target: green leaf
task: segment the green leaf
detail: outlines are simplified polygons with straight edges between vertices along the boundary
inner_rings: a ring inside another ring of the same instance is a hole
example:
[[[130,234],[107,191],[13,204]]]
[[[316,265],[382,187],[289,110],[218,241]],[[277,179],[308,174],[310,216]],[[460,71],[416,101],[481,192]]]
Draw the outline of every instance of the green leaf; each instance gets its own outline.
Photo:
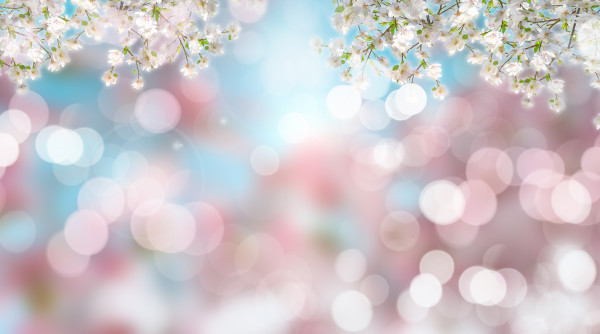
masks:
[[[462,35],[462,39],[466,40],[466,38],[467,40],[469,36],[467,34],[463,34],[465,35]]]
[[[420,30],[417,30],[417,34],[422,34],[422,30],[418,29]]]
[[[345,7],[343,6],[338,6],[335,10],[335,12],[339,13],[344,11]]]
[[[155,57],[158,55],[156,51],[151,51],[151,55]]]
[[[113,73],[114,78],[115,77],[118,77],[118,74],[117,73]]]
[[[394,65],[393,68],[393,70],[397,70],[399,67],[399,65]]]
[[[494,61],[493,64],[494,65],[498,65],[498,61]]]
[[[56,47],[52,47],[51,50],[53,51],[57,51]]]
[[[123,50],[123,54],[126,55],[128,53],[129,49],[129,48],[127,45]]]
[[[85,26],[89,25],[88,24],[88,22],[86,21],[82,21],[82,25]]]
[[[228,40],[231,40],[232,38],[231,34],[228,35]]]

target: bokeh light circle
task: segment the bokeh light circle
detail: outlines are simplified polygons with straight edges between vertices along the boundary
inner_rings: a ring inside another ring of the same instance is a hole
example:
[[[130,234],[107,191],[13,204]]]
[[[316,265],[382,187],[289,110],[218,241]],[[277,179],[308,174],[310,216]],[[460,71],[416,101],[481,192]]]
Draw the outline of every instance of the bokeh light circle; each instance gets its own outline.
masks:
[[[411,282],[410,287],[410,295],[414,302],[418,305],[422,307],[429,308],[434,306],[440,302],[442,295],[442,287],[438,279],[434,276],[430,274],[424,273],[426,274],[420,274],[414,278]]]
[[[0,133],[0,167],[7,167],[13,165],[17,160],[19,156],[20,152],[18,141],[12,136],[8,134],[4,133]]]
[[[336,258],[334,266],[336,274],[342,281],[349,282],[353,282],[358,280],[362,278],[366,272],[367,266],[367,259],[365,255],[360,251],[356,249],[347,249],[339,254]]]
[[[31,121],[28,115],[20,110],[14,109],[10,109],[0,114],[0,133],[5,133],[10,135],[19,143],[24,142],[29,136],[32,130]]]
[[[280,161],[279,160],[279,156],[276,151],[272,148],[268,146],[259,146],[254,149],[251,155],[250,159],[250,163],[252,168],[257,174],[265,176],[271,175],[277,172],[279,168]]]
[[[140,126],[148,132],[158,134],[167,132],[176,127],[179,122],[181,115],[181,108],[176,98],[168,91],[161,89],[151,89],[141,94],[138,98],[135,104],[135,117]]]
[[[453,258],[447,253],[441,250],[432,250],[423,255],[420,261],[419,269],[422,274],[426,273],[435,276],[440,283],[443,284],[447,282],[451,279],[454,272],[454,267],[455,267]]]
[[[100,177],[91,179],[85,182],[79,191],[77,200],[79,209],[86,210],[93,210],[99,213],[109,223],[117,220],[121,215],[125,207],[125,195],[121,185],[112,179]]]
[[[428,184],[422,191],[419,200],[419,206],[424,215],[431,221],[436,224],[442,225],[446,225],[454,223],[463,215],[465,207],[465,198],[463,193],[458,186],[451,182],[446,180],[439,180]]]
[[[96,254],[103,250],[107,243],[109,236],[109,232],[107,224],[103,217],[94,211],[86,210],[79,210],[70,215],[65,224],[64,231],[64,238],[67,244],[76,252],[83,255],[91,255]]]
[[[427,103],[427,95],[423,88],[417,84],[412,83],[404,85],[398,89],[395,95],[395,102],[397,106],[399,112],[406,116],[410,117],[420,113],[423,111]]]
[[[329,93],[326,100],[327,106],[332,115],[340,119],[350,119],[358,113],[361,107],[361,97],[359,92],[351,86],[344,85],[333,87]]]
[[[559,256],[557,269],[559,279],[563,286],[569,290],[577,292],[582,292],[588,290],[595,282],[597,274],[597,268],[593,258],[584,250],[574,249],[565,252]]]
[[[414,246],[418,240],[420,232],[420,227],[416,218],[409,213],[400,211],[395,211],[386,216],[381,223],[379,230],[381,240],[386,247],[394,251],[404,251]]]
[[[373,313],[372,306],[367,297],[358,291],[348,290],[337,295],[332,305],[331,313],[334,321],[341,329],[351,332],[360,332],[367,328],[371,322]]]

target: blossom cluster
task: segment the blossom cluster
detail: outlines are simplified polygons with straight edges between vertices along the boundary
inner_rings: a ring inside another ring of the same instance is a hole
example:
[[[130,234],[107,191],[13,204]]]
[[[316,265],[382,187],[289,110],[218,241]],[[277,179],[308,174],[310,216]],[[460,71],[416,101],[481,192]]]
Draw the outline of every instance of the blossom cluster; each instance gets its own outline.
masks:
[[[194,77],[200,69],[208,66],[209,55],[223,54],[223,39],[232,40],[237,38],[240,30],[238,23],[223,28],[207,21],[217,14],[219,3],[215,0],[125,0],[121,1],[71,0],[75,8],[70,15],[66,10],[66,1],[56,0],[29,0],[19,1],[7,0],[0,4],[0,65],[16,83],[21,91],[27,89],[27,80],[39,78],[42,68],[53,72],[65,67],[70,60],[69,52],[83,48],[82,41],[85,37],[101,41],[109,34],[117,40],[116,47],[108,52],[108,65],[102,79],[107,86],[115,84],[118,78],[117,67],[125,63],[133,69],[134,79],[132,86],[139,90],[144,84],[140,72],[153,70],[166,63],[173,62],[183,53],[185,60],[180,71],[187,77]]]
[[[432,91],[435,97],[443,99],[447,91],[441,84],[442,69],[440,64],[432,62],[432,50],[440,45],[451,55],[468,49],[468,63],[481,64],[481,76],[492,85],[509,84],[512,92],[524,94],[522,102],[527,107],[533,107],[532,98],[544,88],[550,91],[549,107],[557,112],[564,109],[563,96],[564,81],[556,77],[560,66],[568,62],[581,63],[593,77],[592,86],[600,89],[600,56],[596,50],[600,45],[600,5],[597,1],[577,0],[338,0],[332,20],[334,28],[344,35],[350,34],[353,39],[348,45],[342,36],[324,44],[318,37],[313,40],[313,49],[320,54],[324,48],[329,51],[328,66],[343,69],[341,73],[342,79],[353,82],[357,88],[364,88],[368,83],[364,73],[365,66],[369,62],[378,74],[383,73],[393,81],[403,84],[424,76],[436,81]]]

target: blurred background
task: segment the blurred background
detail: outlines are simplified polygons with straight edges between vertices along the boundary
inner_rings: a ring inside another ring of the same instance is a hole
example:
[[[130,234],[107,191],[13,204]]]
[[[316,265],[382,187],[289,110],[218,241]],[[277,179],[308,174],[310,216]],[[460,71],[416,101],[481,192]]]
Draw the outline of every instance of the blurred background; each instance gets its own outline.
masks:
[[[315,34],[326,40],[337,36],[329,24],[334,7],[329,1],[272,0],[259,12],[223,3],[216,21],[224,25],[236,20],[243,24],[239,40],[227,43],[225,55],[212,58],[210,67],[193,80],[181,77],[177,63],[146,75],[144,90],[134,91],[124,73],[116,86],[104,87],[99,77],[107,68],[106,55],[111,39],[72,55],[72,63],[60,73],[44,73],[25,94],[17,95],[5,75],[0,81],[0,333],[182,334],[391,333],[600,333],[600,287],[597,276],[600,253],[600,138],[592,122],[600,106],[600,95],[591,89],[581,67],[568,67],[561,73],[566,82],[567,109],[558,115],[547,108],[547,95],[538,97],[534,109],[524,109],[507,87],[493,88],[479,80],[477,67],[466,64],[464,54],[449,58],[441,49],[433,58],[444,65],[443,82],[451,92],[444,101],[433,100],[428,81],[401,88],[369,72],[370,87],[360,93],[340,81],[338,71],[326,68],[326,56],[311,54],[310,41]]]

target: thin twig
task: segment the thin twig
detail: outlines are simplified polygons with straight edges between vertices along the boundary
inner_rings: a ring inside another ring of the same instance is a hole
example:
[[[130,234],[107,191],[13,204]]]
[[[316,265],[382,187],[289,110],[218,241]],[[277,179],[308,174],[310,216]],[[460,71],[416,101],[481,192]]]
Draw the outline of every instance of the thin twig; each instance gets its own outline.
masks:
[[[570,37],[568,45],[568,48],[572,48],[571,47],[572,42],[576,27],[576,22],[575,20],[573,27]],[[577,14],[581,13],[580,12],[580,7],[577,11]]]

